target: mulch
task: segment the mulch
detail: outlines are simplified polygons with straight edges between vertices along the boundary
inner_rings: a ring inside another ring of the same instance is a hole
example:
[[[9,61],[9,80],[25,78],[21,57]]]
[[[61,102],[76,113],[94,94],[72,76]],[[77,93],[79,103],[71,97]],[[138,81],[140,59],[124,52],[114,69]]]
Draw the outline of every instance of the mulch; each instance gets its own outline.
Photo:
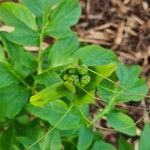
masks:
[[[76,32],[77,31],[80,41],[85,43],[94,44],[98,44],[106,48],[112,49],[118,56],[119,60],[124,63],[128,65],[134,65],[136,64],[141,66],[143,71],[141,75],[146,78],[149,87],[150,89],[150,0],[80,0],[82,8],[82,15],[79,22],[75,27]],[[140,120],[144,115],[144,117],[137,125],[138,129],[138,133],[140,136],[141,131],[144,127],[144,123],[149,121],[149,117],[150,102],[148,98],[145,101],[137,103],[132,102],[122,105],[121,108],[124,107],[129,115],[136,121]],[[119,137],[118,133],[111,133],[102,131],[105,136],[105,139],[115,145]],[[137,148],[139,136],[136,137],[131,137],[123,135],[129,142],[134,143],[135,150]],[[98,101],[96,105],[91,105],[91,116],[93,116],[99,107],[103,107],[102,103]],[[99,123],[104,127],[108,127],[105,118]]]
[[[75,29],[78,33],[79,38],[82,42],[98,44],[104,47],[114,50],[120,60],[126,64],[137,64],[141,65],[143,69],[143,73],[142,75],[146,76],[150,76],[150,18],[150,0],[81,0],[82,11],[82,15],[78,24]],[[150,78],[148,84],[150,85]]]

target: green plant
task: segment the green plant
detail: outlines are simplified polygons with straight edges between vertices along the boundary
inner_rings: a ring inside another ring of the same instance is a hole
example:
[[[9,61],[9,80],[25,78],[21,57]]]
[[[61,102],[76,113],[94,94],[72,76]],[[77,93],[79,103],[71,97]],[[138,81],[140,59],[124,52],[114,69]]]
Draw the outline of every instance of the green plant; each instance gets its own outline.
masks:
[[[131,101],[137,102],[143,99],[148,91],[144,79],[138,78],[141,71],[139,66],[128,67],[118,62],[116,55],[111,51],[96,45],[81,47],[76,35],[70,28],[72,26],[77,23],[81,12],[78,0],[21,0],[21,3],[4,2],[0,6],[0,18],[2,25],[0,32],[0,38],[1,42],[0,51],[0,138],[0,150],[18,150],[22,149],[43,150],[58,150],[64,147],[64,149],[75,149],[82,150],[86,149],[99,150],[99,149],[112,150],[116,149],[114,146],[104,141],[103,134],[93,131],[93,125],[106,115],[108,123],[112,128],[107,130],[115,131],[132,136],[136,136],[136,123],[122,110],[116,108],[115,106],[119,104]],[[94,118],[89,119],[89,105],[96,103],[96,100],[101,101],[100,98],[105,102],[105,108],[97,112]],[[134,147],[121,137],[118,145],[118,149],[123,150],[123,147],[128,147],[132,150]],[[46,36],[54,37],[54,44],[49,44],[48,47],[43,47]],[[37,49],[37,52],[26,51],[29,50]],[[150,146],[147,141],[148,148],[139,150],[148,150]],[[141,143],[145,137],[143,132]],[[149,130],[147,126],[145,130]]]

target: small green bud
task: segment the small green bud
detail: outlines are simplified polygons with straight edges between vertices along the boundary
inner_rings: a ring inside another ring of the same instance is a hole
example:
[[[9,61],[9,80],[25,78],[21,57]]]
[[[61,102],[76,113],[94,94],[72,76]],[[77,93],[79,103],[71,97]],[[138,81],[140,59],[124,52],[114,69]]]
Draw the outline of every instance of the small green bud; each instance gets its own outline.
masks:
[[[67,81],[69,76],[67,75],[69,74],[64,74],[63,76],[63,80]]]
[[[74,85],[79,86],[80,86],[80,81],[78,77],[74,80]]]
[[[89,75],[87,74],[83,76],[82,76],[80,80],[82,86],[83,85],[84,86],[89,83],[91,79]]]
[[[75,80],[79,77],[77,75],[71,74],[73,75],[69,75],[68,80],[68,81],[73,82],[75,81],[73,80]]]
[[[76,68],[71,68],[67,71],[71,74],[75,74],[76,72]]]
[[[84,75],[88,73],[88,67],[86,65],[82,65],[77,68],[78,72],[80,75]]]

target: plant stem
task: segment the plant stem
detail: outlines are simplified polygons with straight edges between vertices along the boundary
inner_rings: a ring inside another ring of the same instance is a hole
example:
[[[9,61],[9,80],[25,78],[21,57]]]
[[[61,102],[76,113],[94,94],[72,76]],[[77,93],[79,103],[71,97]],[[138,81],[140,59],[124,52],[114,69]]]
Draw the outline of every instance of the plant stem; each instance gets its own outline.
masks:
[[[42,72],[42,52],[43,48],[42,50],[42,44],[44,36],[44,32],[49,23],[48,19],[43,26],[41,30],[40,36],[39,39],[39,47],[38,60],[38,65],[37,74],[41,74]],[[47,16],[48,18],[51,14],[51,9],[49,13]]]
[[[112,98],[110,102],[108,104],[103,110],[104,111],[99,112],[93,120],[94,123],[98,120],[102,119],[102,117],[109,113],[114,107],[117,101],[117,98]]]
[[[39,40],[39,47],[38,60],[38,65],[37,74],[40,74],[42,71],[42,48],[43,34],[43,30],[42,28],[41,34]]]
[[[9,71],[10,72],[23,84],[28,88],[26,89],[32,90],[30,91],[37,92],[35,91],[34,90],[34,89],[20,77],[13,69],[14,68],[10,68],[12,67],[7,64],[2,64],[5,65],[5,68],[6,66]]]

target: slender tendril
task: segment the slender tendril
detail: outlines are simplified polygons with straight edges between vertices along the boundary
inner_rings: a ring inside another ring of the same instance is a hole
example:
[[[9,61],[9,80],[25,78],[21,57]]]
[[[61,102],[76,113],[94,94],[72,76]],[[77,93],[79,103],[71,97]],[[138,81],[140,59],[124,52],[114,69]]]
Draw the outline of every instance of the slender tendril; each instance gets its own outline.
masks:
[[[130,90],[123,86],[119,85],[115,82],[109,78],[108,78],[97,72],[93,70],[88,68],[89,71],[103,78],[117,86],[131,93],[133,94],[131,95],[138,95],[146,98],[150,98],[150,96],[147,96],[142,94],[138,94],[130,91]]]
[[[32,147],[38,143],[52,132],[61,122],[71,110],[72,109],[74,105],[71,105],[67,111],[65,113],[58,121],[55,125],[56,126],[54,126],[50,129],[46,132],[48,133],[46,133],[37,140],[32,144],[25,149],[28,150],[32,148]]]
[[[92,125],[97,128],[102,130],[113,131],[117,131],[114,129],[110,129],[102,127],[95,125],[92,121],[88,119],[82,111],[80,107],[79,106],[79,110],[84,119],[91,125]],[[132,125],[121,128],[118,128],[118,130],[122,130],[130,128],[134,126],[140,122],[140,121],[144,119],[144,116],[143,116],[133,124]],[[148,114],[150,114],[150,111],[148,111]]]

